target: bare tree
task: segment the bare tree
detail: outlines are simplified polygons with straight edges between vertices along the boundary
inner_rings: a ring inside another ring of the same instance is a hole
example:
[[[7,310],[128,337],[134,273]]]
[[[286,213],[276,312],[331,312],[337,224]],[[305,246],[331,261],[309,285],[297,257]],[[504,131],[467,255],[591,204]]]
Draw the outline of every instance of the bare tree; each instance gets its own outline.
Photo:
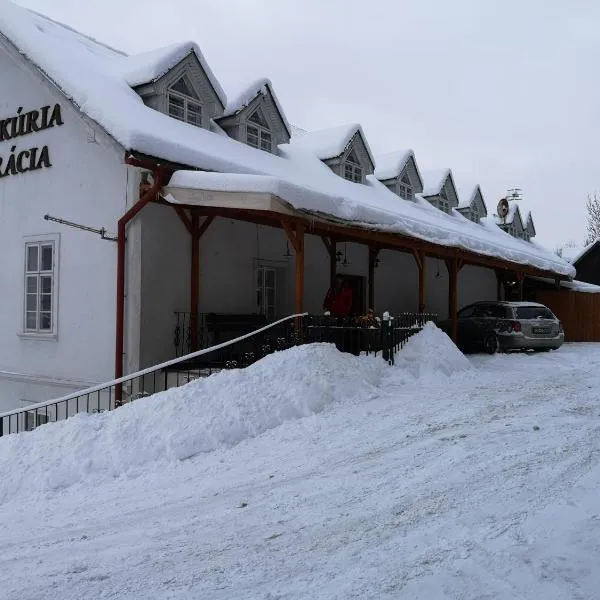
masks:
[[[597,192],[592,195],[589,195],[586,203],[587,215],[587,235],[585,243],[587,245],[593,243],[595,240],[600,239],[600,196]]]

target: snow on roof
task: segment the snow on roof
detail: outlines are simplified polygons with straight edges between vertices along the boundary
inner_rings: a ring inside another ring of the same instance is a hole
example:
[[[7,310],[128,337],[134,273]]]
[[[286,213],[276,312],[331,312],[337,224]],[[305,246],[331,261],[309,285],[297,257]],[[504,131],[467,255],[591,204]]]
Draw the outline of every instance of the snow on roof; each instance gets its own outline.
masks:
[[[199,47],[193,42],[183,42],[126,57],[120,68],[120,74],[129,85],[133,87],[156,81],[190,54],[195,54],[223,106],[227,106],[227,96],[207,63]]]
[[[291,143],[297,147],[307,150],[315,154],[321,160],[325,160],[337,157],[342,154],[358,131],[365,145],[370,158],[373,164],[376,164],[361,127],[359,124],[348,124],[320,130],[309,131],[297,137],[292,138]]]
[[[410,158],[415,160],[415,156],[412,149],[406,149],[392,152],[383,155],[379,155],[375,157],[376,168],[374,174],[378,180],[383,181],[395,178],[401,174]]]
[[[438,195],[441,191],[445,183],[447,178],[451,173],[451,169],[442,169],[436,170],[425,171],[421,173],[424,187],[422,194],[422,196],[426,197]]]
[[[314,147],[320,147],[322,156],[337,156],[343,151],[360,126],[354,125],[306,134],[293,139],[291,144],[280,146],[280,156],[258,150],[214,132],[179,121],[146,106],[125,77],[132,77],[131,62],[125,55],[67,27],[5,0],[0,0],[0,32],[25,58],[29,60],[88,117],[93,120],[128,151],[133,151],[199,169],[242,175],[268,176],[280,183],[282,197],[298,210],[330,216],[364,227],[397,233],[523,264],[569,276],[575,273],[573,267],[555,255],[533,243],[515,239],[492,224],[488,227],[468,222],[458,214],[448,215],[425,202],[402,202],[373,176],[368,176],[366,184],[352,183],[334,174],[315,154]],[[202,179],[207,173],[179,173],[180,181],[204,186]],[[438,190],[443,182],[438,178]]]
[[[480,188],[478,184],[475,185],[471,184],[465,184],[457,186],[457,192],[459,200],[458,209],[464,209],[470,207],[475,197],[477,192]]]
[[[291,137],[292,129],[286,117],[282,107],[275,93],[271,80],[267,78],[260,78],[231,95],[233,99],[229,101],[224,112],[223,117],[227,117],[236,114],[245,108],[260,94],[265,95],[270,93],[287,130]]]
[[[519,206],[516,202],[512,201],[509,204],[509,210],[507,216],[503,219],[494,214],[496,224],[501,225],[509,225],[513,223],[517,214],[522,227],[524,225]]]
[[[587,245],[581,245],[572,241],[565,244],[561,249],[561,254],[562,258],[572,264],[575,264],[590,252],[595,247],[600,243],[599,239]]]

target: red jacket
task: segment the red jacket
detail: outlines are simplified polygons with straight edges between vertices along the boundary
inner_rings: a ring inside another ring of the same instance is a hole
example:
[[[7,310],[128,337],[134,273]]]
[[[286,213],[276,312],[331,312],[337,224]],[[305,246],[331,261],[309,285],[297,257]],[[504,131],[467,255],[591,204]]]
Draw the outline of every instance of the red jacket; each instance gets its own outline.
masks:
[[[352,289],[345,283],[338,292],[334,288],[330,288],[324,300],[324,309],[330,311],[333,316],[350,316],[352,305]]]

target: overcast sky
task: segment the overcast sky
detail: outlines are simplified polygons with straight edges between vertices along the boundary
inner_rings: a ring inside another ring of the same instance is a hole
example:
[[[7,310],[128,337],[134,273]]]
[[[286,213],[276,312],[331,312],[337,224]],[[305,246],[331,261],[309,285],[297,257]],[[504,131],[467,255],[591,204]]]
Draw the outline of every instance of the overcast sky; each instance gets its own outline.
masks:
[[[131,54],[185,39],[197,42],[227,93],[260,76],[270,77],[289,120],[304,129],[314,129],[352,122],[361,122],[374,154],[412,147],[421,170],[451,167],[458,183],[481,183],[490,213],[508,188],[521,187],[524,198],[522,208],[532,210],[538,233],[537,241],[551,248],[569,239],[581,241],[585,235],[585,202],[587,194],[600,189],[599,117],[600,113],[600,2],[593,0],[266,0],[17,0],[23,4]]]

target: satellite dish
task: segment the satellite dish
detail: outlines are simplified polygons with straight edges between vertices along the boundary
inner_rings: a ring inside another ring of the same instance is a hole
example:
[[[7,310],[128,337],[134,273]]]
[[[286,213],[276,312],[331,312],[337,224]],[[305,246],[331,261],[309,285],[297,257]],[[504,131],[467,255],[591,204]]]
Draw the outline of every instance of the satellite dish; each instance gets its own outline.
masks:
[[[504,219],[508,214],[509,210],[509,204],[507,199],[505,198],[501,198],[498,203],[497,208],[497,214],[500,218]]]

